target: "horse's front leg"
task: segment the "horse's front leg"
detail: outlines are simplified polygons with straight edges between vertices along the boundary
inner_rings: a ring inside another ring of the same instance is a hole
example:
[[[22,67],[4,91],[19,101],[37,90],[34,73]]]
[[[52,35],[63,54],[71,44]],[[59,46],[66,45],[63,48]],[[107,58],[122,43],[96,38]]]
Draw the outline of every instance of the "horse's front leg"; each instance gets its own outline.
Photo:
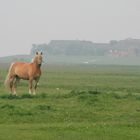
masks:
[[[32,94],[32,88],[33,78],[30,78],[29,81],[29,94]]]
[[[35,80],[34,91],[33,93],[35,96],[37,87],[39,80],[39,78],[38,78],[36,79]]]

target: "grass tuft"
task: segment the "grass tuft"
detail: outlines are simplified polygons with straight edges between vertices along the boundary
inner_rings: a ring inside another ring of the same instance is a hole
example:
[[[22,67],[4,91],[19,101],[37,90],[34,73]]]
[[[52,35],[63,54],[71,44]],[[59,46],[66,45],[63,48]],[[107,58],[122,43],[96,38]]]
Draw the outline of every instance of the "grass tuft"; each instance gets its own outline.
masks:
[[[40,110],[52,110],[51,107],[52,106],[46,105],[37,105],[36,108]]]
[[[0,108],[3,109],[14,109],[16,107],[14,105],[6,104],[4,106],[3,104]]]

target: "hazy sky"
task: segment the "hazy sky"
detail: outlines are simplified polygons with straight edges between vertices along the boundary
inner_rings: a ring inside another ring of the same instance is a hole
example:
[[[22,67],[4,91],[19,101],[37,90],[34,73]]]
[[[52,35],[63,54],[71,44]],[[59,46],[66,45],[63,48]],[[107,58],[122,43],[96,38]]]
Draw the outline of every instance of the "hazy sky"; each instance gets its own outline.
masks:
[[[29,53],[33,43],[47,43],[51,40],[56,39],[69,39],[90,40],[94,42],[107,42],[112,39],[117,39],[115,40],[124,39],[129,37],[136,38],[140,38],[140,0],[0,0],[0,56],[10,55],[17,54],[25,54]]]

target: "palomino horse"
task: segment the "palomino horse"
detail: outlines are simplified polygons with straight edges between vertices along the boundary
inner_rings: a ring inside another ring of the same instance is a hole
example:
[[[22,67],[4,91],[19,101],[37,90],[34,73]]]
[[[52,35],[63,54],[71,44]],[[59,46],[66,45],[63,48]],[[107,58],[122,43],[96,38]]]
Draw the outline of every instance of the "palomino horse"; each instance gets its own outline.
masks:
[[[16,95],[16,91],[17,83],[18,83],[20,79],[27,80],[29,80],[29,94],[32,94],[32,90],[33,80],[35,80],[34,91],[33,93],[35,96],[36,92],[37,84],[38,84],[41,74],[42,55],[42,52],[36,52],[36,54],[34,58],[33,58],[31,63],[23,62],[18,62],[12,63],[9,69],[9,71],[6,78],[5,82],[5,86],[10,88],[11,94],[12,92],[15,96]]]

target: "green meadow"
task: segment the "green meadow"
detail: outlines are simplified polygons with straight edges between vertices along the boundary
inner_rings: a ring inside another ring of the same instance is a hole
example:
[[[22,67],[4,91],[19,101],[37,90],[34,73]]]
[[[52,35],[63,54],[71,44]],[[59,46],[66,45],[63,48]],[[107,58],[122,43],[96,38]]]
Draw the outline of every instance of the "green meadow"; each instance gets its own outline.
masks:
[[[28,81],[21,81],[18,86],[17,90],[18,96],[11,96],[5,88],[3,84],[8,69],[7,65],[1,64],[0,67],[0,140],[72,140],[76,140],[140,140],[140,66],[100,66],[96,65],[92,66],[88,65],[53,65],[43,66],[42,71],[42,75],[38,87],[36,96],[30,96],[28,93]]]

